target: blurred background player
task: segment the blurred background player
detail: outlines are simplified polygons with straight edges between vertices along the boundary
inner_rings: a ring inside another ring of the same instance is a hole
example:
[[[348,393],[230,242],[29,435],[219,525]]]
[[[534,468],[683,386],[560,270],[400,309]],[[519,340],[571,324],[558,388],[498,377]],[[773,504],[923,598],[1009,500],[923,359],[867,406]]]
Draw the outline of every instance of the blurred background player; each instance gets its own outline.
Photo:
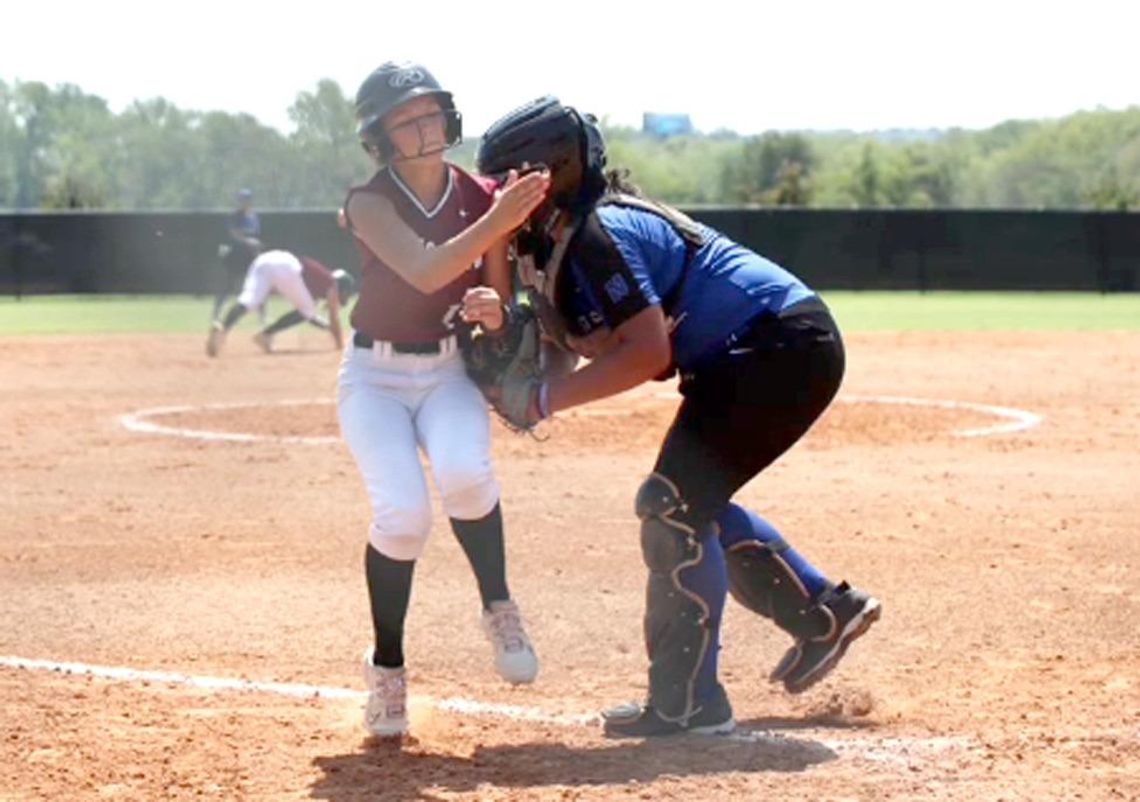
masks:
[[[423,65],[387,62],[371,73],[356,95],[357,134],[379,169],[366,184],[351,189],[344,205],[346,227],[353,235],[362,260],[360,294],[350,316],[354,334],[341,366],[338,388],[338,411],[342,434],[360,470],[373,511],[364,560],[375,641],[364,653],[363,670],[369,692],[364,725],[374,736],[397,736],[407,730],[404,630],[416,560],[421,556],[432,525],[431,502],[419,451],[426,455],[447,516],[475,574],[482,604],[480,621],[492,648],[497,672],[510,683],[533,682],[539,665],[506,581],[503,521],[490,455],[490,423],[485,399],[466,372],[454,325],[461,319],[493,331],[502,327],[503,310],[498,299],[510,295],[507,237],[543,199],[549,178],[538,174],[507,181],[497,193],[493,182],[475,177],[443,158],[446,150],[461,140],[461,118],[450,95]]]
[[[226,219],[226,236],[218,248],[220,267],[211,320],[218,321],[226,298],[238,292],[242,285],[251,262],[262,251],[260,217],[253,207],[253,193],[249,188],[242,188],[236,195],[237,207]],[[264,308],[259,308],[259,315],[264,319]]]
[[[734,494],[799,440],[833,400],[844,374],[845,354],[839,331],[822,299],[792,273],[671,208],[642,198],[618,171],[605,174],[605,143],[593,119],[547,96],[524,106],[495,123],[483,137],[476,162],[484,175],[497,175],[541,163],[551,171],[550,197],[516,238],[520,277],[533,291],[544,326],[565,348],[590,362],[531,387],[529,421],[680,372],[682,401],[652,469],[635,496],[641,548],[648,575],[644,629],[649,660],[647,701],[615,707],[604,714],[604,730],[610,736],[643,737],[687,732],[720,733],[734,728],[733,712],[717,672],[721,615],[728,591],[747,608],[772,620],[795,641],[769,676],[793,694],[808,689],[832,670],[848,648],[881,614],[879,601],[844,582],[834,583],[796,551],[768,521],[731,501]]]
[[[273,337],[280,332],[305,321],[330,333],[337,348],[342,349],[344,345],[340,319],[341,306],[355,293],[355,280],[344,270],[332,271],[317,260],[282,250],[269,250],[257,256],[249,266],[240,295],[221,320],[212,323],[206,346],[206,353],[213,358],[219,353],[230,330],[249,310],[263,308],[270,293],[275,291],[287,299],[294,308],[254,335],[254,340],[267,354],[273,350]],[[327,303],[327,318],[318,314],[317,298]]]

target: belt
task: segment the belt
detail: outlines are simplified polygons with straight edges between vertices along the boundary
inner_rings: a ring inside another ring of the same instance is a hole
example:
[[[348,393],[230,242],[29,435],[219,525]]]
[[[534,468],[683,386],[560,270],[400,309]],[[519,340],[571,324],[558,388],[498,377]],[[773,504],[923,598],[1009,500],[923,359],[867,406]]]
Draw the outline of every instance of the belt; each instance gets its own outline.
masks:
[[[353,343],[356,348],[376,350],[398,354],[427,355],[437,355],[455,350],[455,335],[450,335],[442,339],[414,342],[400,342],[376,340],[362,332],[356,331],[353,336]]]
[[[782,329],[797,330],[801,327],[793,320],[800,316],[831,312],[819,296],[812,295],[776,312],[766,311],[752,318],[730,335],[723,343],[723,348],[730,348],[750,336],[760,333],[766,338],[778,337],[777,332]]]

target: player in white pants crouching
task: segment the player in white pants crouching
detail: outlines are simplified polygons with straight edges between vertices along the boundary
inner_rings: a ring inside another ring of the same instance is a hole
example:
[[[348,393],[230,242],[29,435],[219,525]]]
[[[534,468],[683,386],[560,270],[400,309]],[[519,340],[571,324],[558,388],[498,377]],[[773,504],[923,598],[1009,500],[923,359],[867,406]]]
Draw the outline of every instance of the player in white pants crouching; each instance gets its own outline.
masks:
[[[304,321],[329,332],[338,350],[343,348],[343,337],[340,321],[340,308],[355,291],[355,280],[344,270],[331,270],[311,257],[299,256],[284,250],[269,250],[258,255],[249,266],[241,292],[222,320],[212,324],[206,346],[207,355],[217,356],[230,329],[251,309],[262,308],[270,294],[275,291],[287,299],[294,308],[257,333],[253,340],[267,353],[272,351],[272,340],[275,334]],[[317,298],[326,301],[328,309],[327,319],[317,312]]]

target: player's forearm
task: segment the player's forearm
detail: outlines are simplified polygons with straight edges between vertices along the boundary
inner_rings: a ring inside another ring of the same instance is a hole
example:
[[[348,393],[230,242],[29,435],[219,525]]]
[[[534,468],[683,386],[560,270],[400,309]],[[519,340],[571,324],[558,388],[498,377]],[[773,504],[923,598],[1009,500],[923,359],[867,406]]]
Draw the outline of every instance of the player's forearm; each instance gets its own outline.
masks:
[[[478,262],[500,240],[499,233],[488,221],[488,216],[484,215],[479,221],[439,246],[423,248],[421,264],[409,265],[406,272],[394,267],[415,288],[426,295],[445,287]]]
[[[625,341],[612,350],[598,357],[580,369],[567,375],[554,376],[549,379],[549,412],[554,412],[618,394],[651,380],[667,368],[670,361],[670,353],[662,351],[655,343]]]
[[[339,298],[335,284],[327,297],[327,302],[329,314],[329,330],[338,351],[343,350],[344,345],[343,332],[341,321]]]

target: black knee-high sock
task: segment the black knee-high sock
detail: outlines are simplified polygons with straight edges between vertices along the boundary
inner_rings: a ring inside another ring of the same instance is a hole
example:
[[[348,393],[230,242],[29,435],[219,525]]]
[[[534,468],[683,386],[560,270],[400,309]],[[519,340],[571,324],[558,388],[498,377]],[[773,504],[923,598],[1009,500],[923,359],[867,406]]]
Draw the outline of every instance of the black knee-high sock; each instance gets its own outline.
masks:
[[[274,335],[293,326],[297,325],[306,319],[298,310],[293,310],[284,314],[262,331],[267,335]]]
[[[373,658],[374,665],[396,668],[405,664],[402,648],[404,624],[409,602],[415,561],[399,561],[386,557],[370,544],[366,547],[365,565],[376,648]]]
[[[450,519],[451,525],[475,573],[483,605],[486,610],[493,601],[505,600],[510,598],[506,580],[503,525],[500,505],[496,503],[492,511],[482,518],[474,520]]]
[[[235,302],[228,311],[222,323],[224,330],[229,331],[247,312],[246,307],[239,303]]]

